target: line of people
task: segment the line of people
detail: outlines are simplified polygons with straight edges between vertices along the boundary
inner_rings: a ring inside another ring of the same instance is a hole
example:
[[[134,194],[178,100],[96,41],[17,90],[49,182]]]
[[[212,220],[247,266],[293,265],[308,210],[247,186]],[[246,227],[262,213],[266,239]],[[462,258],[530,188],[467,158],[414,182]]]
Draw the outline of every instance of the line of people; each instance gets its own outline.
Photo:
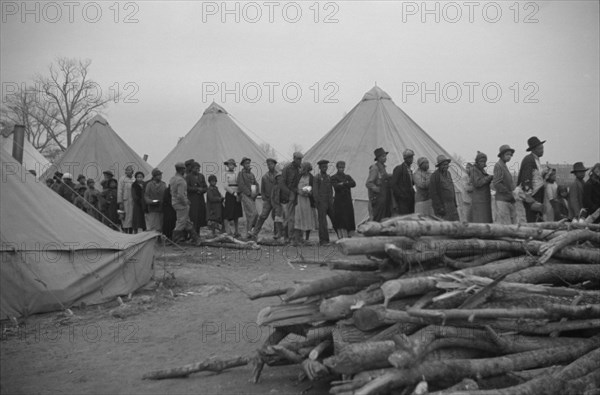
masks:
[[[466,165],[465,200],[465,213],[467,222],[513,224],[528,222],[555,221],[566,219],[580,219],[590,216],[589,221],[598,223],[600,219],[600,162],[588,169],[580,162],[575,163],[571,172],[576,178],[569,186],[556,184],[556,169],[542,166],[540,159],[544,153],[544,142],[534,136],[527,140],[527,153],[520,166],[516,183],[507,165],[516,150],[507,145],[499,147],[498,160],[494,166],[493,175],[486,172],[488,156],[481,152],[477,153],[474,163]],[[411,171],[415,153],[409,148],[403,152],[403,163],[394,168],[392,174],[387,173],[386,164],[388,152],[383,148],[378,148],[374,151],[375,163],[370,166],[366,186],[368,190],[370,218],[376,222],[391,216],[417,213],[436,216],[449,221],[459,221],[458,207],[454,185],[461,179],[454,180],[449,170],[451,159],[443,155],[437,156],[435,172],[429,172],[429,160],[424,157],[418,158],[416,171]],[[589,170],[589,179],[584,182],[585,174]],[[495,199],[492,203],[492,188],[495,192]]]

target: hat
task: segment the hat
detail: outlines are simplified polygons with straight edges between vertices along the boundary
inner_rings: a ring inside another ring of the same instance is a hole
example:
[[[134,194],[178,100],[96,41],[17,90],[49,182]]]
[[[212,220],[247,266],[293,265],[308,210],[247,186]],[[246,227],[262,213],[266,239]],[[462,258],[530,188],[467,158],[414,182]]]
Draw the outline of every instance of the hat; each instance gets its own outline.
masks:
[[[266,159],[267,164],[268,163],[270,162],[276,164],[278,163],[277,160],[276,160],[272,158],[267,158],[269,159]]]
[[[382,147],[375,149],[374,152],[375,160],[374,158],[375,162],[378,158],[379,157],[385,154],[387,155],[390,152],[385,151]]]
[[[424,157],[419,157],[417,161],[417,165],[420,167],[423,163],[428,162],[429,162],[428,159]]]
[[[113,177],[114,177],[114,175],[111,171],[107,170],[108,171],[103,171],[103,174],[106,175]]]
[[[83,174],[79,174],[77,178],[77,180],[78,182],[81,178],[86,179],[86,178]]]
[[[498,157],[500,157],[506,152],[511,150],[514,155],[515,150],[510,147],[510,146],[506,144],[501,146],[500,146],[499,150]]]
[[[300,152],[294,152],[293,154],[293,158],[296,159],[302,159],[304,155]]]
[[[154,177],[162,174],[162,171],[157,168],[153,169],[151,173],[152,177]]]
[[[340,167],[341,166],[345,167],[346,163],[346,162],[341,160],[336,163],[336,167]]]
[[[323,159],[319,161],[318,160],[317,165],[327,164],[331,163],[327,160]]]
[[[487,161],[487,156],[486,154],[479,151],[477,151],[477,154],[475,158],[475,162],[477,162],[481,159],[486,159]]]
[[[235,166],[237,166],[237,165],[234,159],[229,159],[223,163],[226,165],[227,165],[231,163],[232,164]]]
[[[190,166],[196,161],[193,159],[189,159],[184,162],[185,167]]]
[[[541,141],[537,137],[533,136],[534,137],[530,137],[527,141],[528,147],[526,150],[527,151],[531,151],[538,146],[545,143],[546,141],[547,140]]]
[[[447,162],[451,162],[451,159],[448,158],[444,155],[440,155],[438,156],[437,157],[437,162],[436,167],[439,167],[442,163]]]
[[[63,173],[59,172],[61,171],[57,171],[54,173],[54,177],[58,178],[62,178],[63,177]]]
[[[247,157],[243,157],[241,161],[240,162],[241,166],[242,165],[247,161],[251,161],[251,159]]]
[[[186,167],[184,163],[182,162],[178,162],[176,163],[175,164],[175,169],[184,169]]]
[[[62,179],[72,179],[72,175],[69,173],[65,173],[62,175]]]
[[[576,162],[573,166],[573,170],[569,173],[582,172],[589,170],[589,169],[584,166],[582,162]]]
[[[403,153],[403,158],[413,157],[414,155],[414,151],[410,149],[406,149]]]

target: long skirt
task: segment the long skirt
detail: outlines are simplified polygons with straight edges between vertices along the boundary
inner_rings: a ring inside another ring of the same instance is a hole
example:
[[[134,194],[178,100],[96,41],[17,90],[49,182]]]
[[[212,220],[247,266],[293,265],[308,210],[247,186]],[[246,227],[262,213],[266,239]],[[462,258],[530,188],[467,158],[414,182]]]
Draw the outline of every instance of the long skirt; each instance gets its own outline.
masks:
[[[472,217],[471,218],[471,222],[476,223],[493,223],[492,217],[492,213],[491,202],[472,202],[471,213]]]
[[[200,227],[207,226],[206,213],[206,204],[204,200],[204,195],[196,194],[189,194],[190,205],[189,216],[194,226],[195,231],[199,232]]]
[[[297,230],[307,231],[308,230],[313,230],[316,228],[315,209],[311,206],[309,197],[299,195],[297,198],[297,203],[295,209],[294,224],[294,228]]]
[[[226,192],[225,197],[225,203],[223,211],[223,220],[235,220],[243,216],[243,211],[241,203],[237,201],[236,195]]]
[[[143,208],[139,205],[134,203],[133,207],[132,224],[132,228],[135,229],[141,229],[146,230],[146,226],[145,215]]]

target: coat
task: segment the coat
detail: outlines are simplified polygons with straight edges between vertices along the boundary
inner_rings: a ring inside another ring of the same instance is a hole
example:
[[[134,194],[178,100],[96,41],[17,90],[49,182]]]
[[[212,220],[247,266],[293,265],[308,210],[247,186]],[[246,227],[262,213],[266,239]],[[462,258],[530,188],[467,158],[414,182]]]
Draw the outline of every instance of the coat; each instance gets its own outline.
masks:
[[[207,220],[215,222],[220,223],[222,222],[223,198],[217,186],[209,186],[207,193]]]
[[[133,202],[132,229],[146,229],[145,214],[148,212],[144,196],[146,183],[144,182],[140,184],[137,181],[132,184],[131,189],[131,198]]]
[[[449,221],[458,221],[459,217],[458,213],[454,185],[450,173],[442,174],[438,168],[432,175],[430,179],[430,188],[429,190],[433,208],[435,215]]]
[[[415,197],[414,183],[411,170],[408,164],[405,162],[394,168],[391,180],[391,184],[392,192],[398,208],[398,214],[402,215],[414,213]]]
[[[350,175],[337,173],[330,177],[335,193],[333,208],[333,224],[334,229],[345,229],[349,231],[354,231],[356,227],[355,222],[355,218],[351,192],[351,188],[356,187],[356,183]]]
[[[569,190],[569,197],[568,201],[569,205],[569,216],[572,218],[579,217],[580,211],[584,207],[583,200],[584,182],[583,180],[575,179],[575,181],[570,185]]]
[[[481,170],[476,166],[474,166],[471,175],[471,181],[473,188],[471,195],[472,201],[471,206],[472,218],[472,222],[477,223],[492,223],[491,193],[490,186],[493,176],[487,174],[485,169]]]

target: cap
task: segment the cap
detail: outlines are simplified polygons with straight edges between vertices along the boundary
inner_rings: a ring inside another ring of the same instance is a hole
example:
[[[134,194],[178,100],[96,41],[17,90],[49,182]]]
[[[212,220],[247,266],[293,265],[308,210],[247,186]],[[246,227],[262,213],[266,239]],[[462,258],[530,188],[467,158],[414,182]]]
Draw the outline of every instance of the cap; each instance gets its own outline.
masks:
[[[317,165],[329,164],[330,162],[327,160],[323,159],[319,161],[318,160]]]
[[[103,174],[106,175],[113,177],[114,177],[114,175],[111,171],[107,170],[108,171],[103,171]]]
[[[296,159],[302,159],[304,155],[300,152],[298,151],[293,153],[293,158]]]
[[[241,165],[245,165],[243,164],[247,161],[249,161],[250,163],[251,159],[247,157],[243,157],[241,161],[240,162]]]
[[[162,171],[157,168],[153,169],[151,173],[152,177],[154,177],[162,174]]]
[[[410,149],[407,149],[403,151],[403,158],[413,157],[414,155],[414,151]]]
[[[269,163],[270,162],[276,164],[278,163],[275,159],[271,158],[269,158],[265,160],[267,161],[265,162]]]
[[[233,164],[234,166],[238,166],[237,165],[234,159],[229,159],[223,163],[226,165]]]
[[[184,163],[182,162],[179,162],[175,163],[175,168],[178,169],[184,169],[186,167]]]
[[[72,179],[72,175],[69,173],[64,173],[62,177],[62,179]]]

